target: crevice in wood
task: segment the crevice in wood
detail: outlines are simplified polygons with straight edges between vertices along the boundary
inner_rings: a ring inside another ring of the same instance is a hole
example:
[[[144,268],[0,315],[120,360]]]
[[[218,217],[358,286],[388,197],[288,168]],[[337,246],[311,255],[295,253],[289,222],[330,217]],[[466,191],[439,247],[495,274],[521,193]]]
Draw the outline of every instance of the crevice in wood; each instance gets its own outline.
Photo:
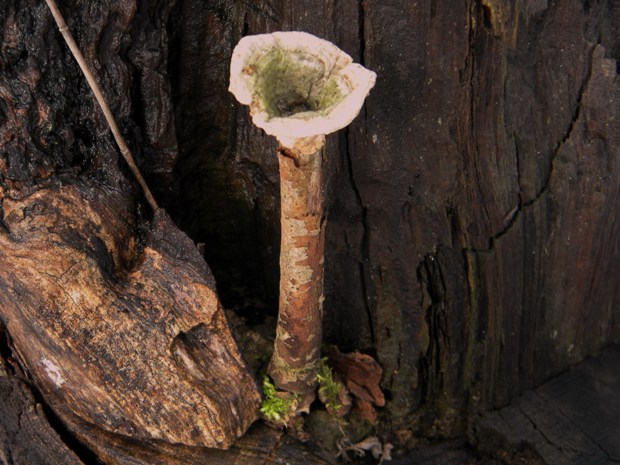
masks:
[[[547,192],[552,180],[554,169],[554,162],[563,145],[568,141],[579,118],[582,108],[584,95],[590,81],[592,75],[593,57],[597,44],[594,44],[589,51],[588,58],[588,71],[581,84],[577,94],[576,103],[572,118],[570,123],[562,138],[558,141],[549,158],[549,166],[545,180],[541,188],[532,199],[523,202],[520,190],[518,204],[507,216],[507,220],[505,220],[505,227],[495,234],[489,241],[489,246],[486,252],[494,249],[495,243],[508,233],[520,217],[524,210],[531,207],[537,203]],[[517,150],[516,155],[517,161],[516,165],[517,171],[517,176],[520,176],[519,165],[519,154]]]
[[[8,375],[8,362],[11,352],[8,341],[8,335],[1,317],[0,318],[0,376],[4,376]]]
[[[468,8],[468,18],[469,46],[465,69],[469,68],[467,81],[469,101],[469,124],[468,128],[469,132],[468,137],[472,139],[466,144],[467,155],[473,171],[474,188],[477,192],[478,198],[483,199],[482,187],[483,181],[478,164],[478,158],[480,157],[478,140],[476,126],[477,116],[476,112],[479,96],[477,92],[478,66],[478,55],[477,51],[480,45],[480,41],[484,40],[484,36],[480,33],[478,24],[482,14],[482,5],[479,0],[475,0]],[[491,216],[487,206],[483,200],[481,207],[484,217],[489,229],[492,230],[492,225]]]
[[[365,0],[358,0],[358,38],[360,55],[359,58],[359,63],[363,66],[367,66],[365,65],[366,43],[366,31],[365,8],[366,10]]]
[[[592,74],[593,60],[593,54],[598,44],[594,44],[590,49],[588,57],[587,73],[582,82],[577,95],[575,107],[572,114],[572,118],[563,136],[556,144],[549,158],[549,166],[545,180],[541,188],[532,199],[523,203],[523,207],[529,207],[536,203],[547,191],[551,182],[553,176],[554,166],[554,162],[562,147],[570,137],[573,131],[575,125],[579,118],[582,109],[583,97]]]
[[[359,263],[360,280],[361,284],[366,318],[371,340],[376,342],[374,320],[371,305],[372,298],[370,294],[371,279],[370,276],[370,253],[368,215],[368,208],[364,205],[363,198],[354,173],[353,154],[351,150],[351,127],[344,128],[344,142],[345,146],[344,153],[347,175],[356,200],[357,207],[361,214],[362,237],[360,244],[360,253],[361,259]]]
[[[39,413],[44,415],[52,429],[57,433],[64,445],[78,457],[84,464],[91,465],[103,465],[95,453],[84,444],[79,441],[75,436],[73,430],[72,432],[53,411],[42,396],[38,389],[30,383],[29,388],[37,404]]]
[[[450,352],[450,338],[446,323],[446,285],[437,256],[428,254],[418,268],[418,280],[429,300],[426,304],[425,319],[428,330],[429,345],[419,359],[423,369],[422,378],[423,392],[421,397],[428,401],[435,397],[444,387],[444,374],[448,367],[444,367],[446,354]]]

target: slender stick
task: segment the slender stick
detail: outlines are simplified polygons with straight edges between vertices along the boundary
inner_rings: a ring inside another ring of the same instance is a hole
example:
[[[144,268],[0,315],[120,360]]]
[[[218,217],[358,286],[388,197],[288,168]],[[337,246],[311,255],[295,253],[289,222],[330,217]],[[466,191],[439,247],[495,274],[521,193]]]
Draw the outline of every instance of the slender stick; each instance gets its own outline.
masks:
[[[89,68],[83,56],[71,34],[54,0],[45,0],[70,50],[82,71],[96,99],[103,112],[110,129],[123,157],[128,165],[132,173],[141,187],[148,203],[154,211],[158,209],[157,203],[149,189],[138,168],[129,149],[126,144],[115,121],[114,117],[103,95],[101,90]]]
[[[323,200],[321,166],[321,148],[307,157],[294,150],[282,149],[278,153],[280,171],[281,209],[280,290],[279,312],[274,349],[269,368],[269,373],[278,388],[299,395],[298,411],[306,411],[313,400],[317,381],[316,377],[320,360],[323,289],[323,267],[325,219],[323,209]]]

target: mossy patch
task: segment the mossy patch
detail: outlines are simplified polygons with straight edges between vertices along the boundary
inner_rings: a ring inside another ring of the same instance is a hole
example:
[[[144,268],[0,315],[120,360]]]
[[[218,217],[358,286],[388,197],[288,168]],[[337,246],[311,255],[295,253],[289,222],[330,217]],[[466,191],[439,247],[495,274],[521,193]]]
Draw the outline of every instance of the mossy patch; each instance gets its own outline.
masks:
[[[272,117],[285,117],[300,113],[309,112],[327,113],[334,105],[341,101],[344,97],[338,84],[338,78],[336,74],[331,74],[324,63],[319,57],[299,51],[285,51],[279,48],[275,48],[259,58],[252,66],[256,79],[256,87],[257,94],[267,113]]]
[[[331,368],[327,365],[326,358],[320,360],[320,367],[317,376],[317,380],[319,385],[318,392],[319,397],[324,404],[328,412],[332,414],[337,411],[342,407],[342,403],[340,401],[340,393],[342,388],[342,384],[334,380],[333,374]]]
[[[267,375],[263,375],[262,391],[264,396],[259,410],[262,417],[267,421],[276,424],[285,426],[288,424],[291,417],[295,412],[298,403],[297,398],[294,394],[282,392],[278,391]]]

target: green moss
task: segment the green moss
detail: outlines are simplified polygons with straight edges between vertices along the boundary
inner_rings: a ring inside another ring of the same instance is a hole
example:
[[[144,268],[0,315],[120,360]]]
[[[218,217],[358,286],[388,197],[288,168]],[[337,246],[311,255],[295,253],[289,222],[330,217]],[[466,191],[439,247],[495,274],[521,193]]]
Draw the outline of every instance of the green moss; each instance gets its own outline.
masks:
[[[286,393],[278,392],[276,388],[267,375],[263,375],[262,391],[264,396],[260,408],[260,412],[263,418],[268,421],[277,424],[286,425],[297,404],[297,400],[296,396]]]
[[[326,358],[322,358],[320,362],[319,372],[317,375],[317,379],[319,386],[318,391],[319,397],[324,404],[329,413],[334,413],[342,407],[339,396],[342,386],[340,383],[334,380],[332,371],[326,362]]]
[[[326,72],[324,63],[316,57],[302,52],[286,52],[275,47],[268,53],[261,57],[253,66],[256,77],[256,91],[268,114],[274,117],[284,117],[303,112],[311,111],[325,113],[343,98],[336,76],[325,77]]]
[[[332,76],[326,80],[317,96],[317,107],[322,110],[328,110],[343,99],[344,97],[341,91],[336,78]]]

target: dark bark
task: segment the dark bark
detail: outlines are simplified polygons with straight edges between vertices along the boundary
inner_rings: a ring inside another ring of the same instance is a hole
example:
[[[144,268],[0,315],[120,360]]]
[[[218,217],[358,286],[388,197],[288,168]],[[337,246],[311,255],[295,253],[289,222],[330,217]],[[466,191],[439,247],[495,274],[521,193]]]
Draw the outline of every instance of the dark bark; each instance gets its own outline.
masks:
[[[496,447],[519,449],[525,445],[541,457],[542,462],[548,465],[577,465],[598,463],[605,464],[618,463],[620,459],[620,427],[617,420],[620,413],[620,397],[617,392],[620,381],[620,346],[612,345],[596,356],[588,359],[548,382],[521,397],[503,409],[483,415],[476,425],[477,435],[483,449],[490,450]]]
[[[85,464],[65,444],[54,429],[50,426],[40,404],[35,402],[30,391],[24,384],[13,377],[0,373],[0,404],[3,408],[0,418],[0,462],[4,464],[23,465],[63,464],[70,465],[81,465]]]
[[[387,414],[395,426],[419,430],[423,434],[454,434],[465,431],[470,414],[502,405],[620,336],[619,289],[609,278],[620,270],[620,227],[614,219],[620,188],[617,128],[618,88],[616,64],[619,49],[617,4],[610,2],[445,2],[365,1],[240,3],[221,0],[202,10],[192,0],[179,4],[177,20],[187,27],[189,14],[198,11],[204,28],[182,30],[179,37],[207,34],[204,48],[175,58],[186,65],[198,56],[199,66],[176,76],[183,95],[209,95],[177,107],[180,122],[196,118],[207,126],[196,140],[193,129],[185,130],[180,149],[211,179],[185,177],[183,199],[193,199],[196,193],[218,191],[221,197],[238,205],[216,203],[207,213],[252,239],[230,253],[221,246],[210,262],[222,279],[223,292],[233,292],[233,284],[247,284],[259,265],[263,276],[252,295],[265,296],[276,276],[277,257],[259,251],[278,248],[265,240],[266,222],[276,226],[273,207],[277,200],[275,142],[253,127],[245,110],[228,104],[226,60],[240,35],[280,30],[304,30],[333,41],[379,76],[360,117],[342,134],[327,137],[328,170],[324,332],[326,340],[346,350],[359,349],[375,354],[384,370],[382,385],[388,395]],[[189,221],[178,215],[179,222],[213,243],[232,243],[215,223]],[[218,146],[201,144],[207,138],[220,141]]]
[[[252,375],[247,370],[231,335],[215,289],[215,281],[194,243],[160,209],[150,218],[141,214],[138,192],[124,173],[98,109],[92,107],[92,96],[84,87],[70,88],[71,78],[80,83],[79,72],[60,42],[46,7],[10,1],[3,13],[3,69],[0,86],[3,99],[2,156],[0,163],[1,224],[0,233],[0,316],[12,343],[12,350],[46,402],[65,425],[78,420],[110,432],[131,437],[137,442],[165,441],[193,446],[228,448],[257,418],[260,396]],[[131,105],[129,65],[118,54],[128,46],[129,27],[133,21],[146,27],[131,1],[105,6],[77,5],[70,21],[110,96],[118,90],[126,100],[111,98],[122,122]],[[82,29],[80,19],[90,26]]]
[[[386,396],[382,425],[402,435],[449,436],[464,434],[477,412],[503,405],[620,337],[620,290],[614,278],[620,269],[620,224],[616,219],[620,199],[619,110],[620,7],[617,0],[582,2],[576,0],[504,2],[490,0],[458,2],[389,0],[287,1],[180,0],[176,2],[76,2],[65,6],[68,22],[98,75],[123,130],[158,200],[195,242],[202,242],[224,303],[251,317],[277,314],[279,213],[276,141],[260,132],[228,93],[228,58],[241,35],[283,30],[304,30],[332,41],[379,76],[361,114],[347,130],[327,138],[324,337],[344,351],[359,350],[374,355],[383,369],[382,387]],[[126,172],[80,75],[41,3],[6,1],[0,12],[2,38],[0,84],[0,198],[23,202],[40,192],[60,192],[61,183],[114,193],[119,217],[135,218],[132,231],[144,223],[136,212],[141,197]]]

